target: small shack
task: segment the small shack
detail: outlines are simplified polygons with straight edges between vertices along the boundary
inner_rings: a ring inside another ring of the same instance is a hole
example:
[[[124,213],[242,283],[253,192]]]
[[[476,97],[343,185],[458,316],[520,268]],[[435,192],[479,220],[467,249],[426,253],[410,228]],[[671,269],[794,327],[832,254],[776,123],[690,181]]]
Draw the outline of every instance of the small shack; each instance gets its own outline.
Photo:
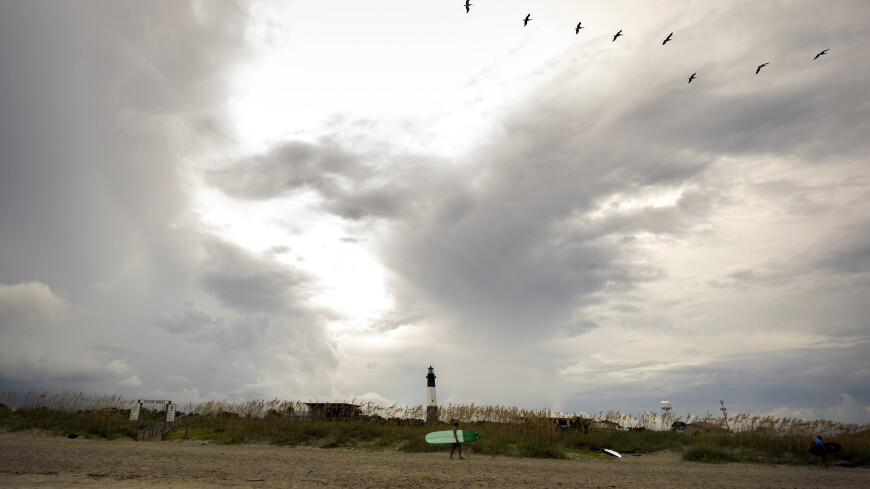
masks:
[[[360,416],[360,406],[348,403],[312,402],[304,404],[308,407],[308,419],[313,420],[341,420],[358,419]]]

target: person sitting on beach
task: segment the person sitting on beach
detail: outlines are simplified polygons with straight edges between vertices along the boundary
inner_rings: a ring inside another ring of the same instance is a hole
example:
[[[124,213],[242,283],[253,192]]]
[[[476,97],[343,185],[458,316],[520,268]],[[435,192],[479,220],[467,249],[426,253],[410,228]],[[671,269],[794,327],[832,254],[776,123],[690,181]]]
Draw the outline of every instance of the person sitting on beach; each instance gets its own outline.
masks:
[[[821,436],[817,436],[816,440],[814,441],[814,445],[820,448],[820,461],[818,465],[820,469],[824,463],[825,468],[828,468],[827,455],[827,450],[824,444]]]
[[[461,442],[458,439],[458,430],[459,422],[454,420],[453,427],[453,433],[455,441],[452,445],[449,459],[453,459],[454,450],[458,449],[459,459],[465,459],[462,456]]]

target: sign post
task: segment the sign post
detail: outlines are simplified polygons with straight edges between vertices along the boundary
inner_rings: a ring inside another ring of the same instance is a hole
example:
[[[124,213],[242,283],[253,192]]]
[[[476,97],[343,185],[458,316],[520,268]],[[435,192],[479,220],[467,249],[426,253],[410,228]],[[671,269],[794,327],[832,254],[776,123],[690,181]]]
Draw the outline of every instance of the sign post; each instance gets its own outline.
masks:
[[[169,408],[171,401],[164,401],[164,407],[165,415],[163,424],[161,430],[161,440],[163,435],[164,434],[166,433],[166,426],[168,419],[169,412]]]
[[[139,429],[140,413],[142,405],[141,403],[137,403],[136,405],[131,408],[130,420],[136,420],[136,432],[138,435]]]
[[[176,405],[170,400],[157,400],[139,399],[136,406],[131,410],[131,420],[135,419],[137,422],[136,429],[137,434],[136,439],[138,442],[140,412],[143,404],[163,404],[165,409],[165,417],[162,428],[161,437],[166,431],[166,423],[169,422],[174,421],[175,411]],[[171,409],[171,416],[170,413],[170,407]],[[135,418],[134,417],[134,411],[135,413]]]

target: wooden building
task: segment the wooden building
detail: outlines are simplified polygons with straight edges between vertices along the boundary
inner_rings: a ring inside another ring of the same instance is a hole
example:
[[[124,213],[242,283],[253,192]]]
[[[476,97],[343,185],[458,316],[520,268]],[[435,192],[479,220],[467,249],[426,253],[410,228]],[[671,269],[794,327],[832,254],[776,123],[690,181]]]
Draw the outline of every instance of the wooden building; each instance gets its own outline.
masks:
[[[308,419],[313,420],[339,420],[358,419],[360,416],[360,405],[346,403],[314,402],[305,403],[308,408]]]

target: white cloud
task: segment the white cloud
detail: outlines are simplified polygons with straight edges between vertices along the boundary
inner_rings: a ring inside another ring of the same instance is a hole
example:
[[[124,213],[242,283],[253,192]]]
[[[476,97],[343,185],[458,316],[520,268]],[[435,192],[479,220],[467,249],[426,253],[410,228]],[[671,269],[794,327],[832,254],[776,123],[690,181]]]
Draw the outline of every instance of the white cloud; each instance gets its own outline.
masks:
[[[0,376],[20,381],[30,380],[35,377],[62,378],[78,380],[91,378],[99,373],[99,365],[88,358],[80,358],[68,363],[63,359],[64,355],[56,355],[52,348],[46,348],[44,344],[74,335],[70,327],[71,321],[79,317],[80,310],[45,284],[37,281],[9,285],[0,283]]]
[[[395,401],[387,398],[375,392],[367,392],[359,394],[355,394],[349,393],[339,398],[351,400],[359,404],[362,403],[372,403],[377,406],[386,407],[400,404]]]
[[[65,318],[75,311],[71,304],[63,297],[51,290],[50,286],[38,281],[33,281],[16,284],[0,284],[0,332],[8,328],[37,324],[42,325],[55,322]]]
[[[118,381],[118,385],[127,386],[138,387],[142,385],[142,381],[137,377],[136,376],[132,376],[128,378],[120,381]]]
[[[201,394],[198,388],[189,389],[175,390],[158,389],[150,389],[147,394],[150,398],[170,400],[180,405],[178,409],[185,410],[181,407],[187,408],[190,405],[194,405],[211,401],[225,401],[229,399],[231,403],[232,396],[228,396],[226,392],[216,391],[209,391]],[[243,402],[251,400],[251,397],[242,401]]]
[[[870,413],[866,408],[862,410],[855,399],[847,393],[840,394],[842,400],[841,405],[829,407],[824,410],[824,418],[834,421],[852,423],[866,423],[870,422]]]
[[[784,406],[764,413],[765,416],[771,416],[778,419],[791,419],[814,420],[818,419],[818,415],[814,409],[804,408],[803,409],[797,408],[790,408]]]
[[[107,373],[113,377],[118,378],[130,376],[133,372],[133,367],[127,363],[125,359],[114,359],[107,364],[105,368]]]

